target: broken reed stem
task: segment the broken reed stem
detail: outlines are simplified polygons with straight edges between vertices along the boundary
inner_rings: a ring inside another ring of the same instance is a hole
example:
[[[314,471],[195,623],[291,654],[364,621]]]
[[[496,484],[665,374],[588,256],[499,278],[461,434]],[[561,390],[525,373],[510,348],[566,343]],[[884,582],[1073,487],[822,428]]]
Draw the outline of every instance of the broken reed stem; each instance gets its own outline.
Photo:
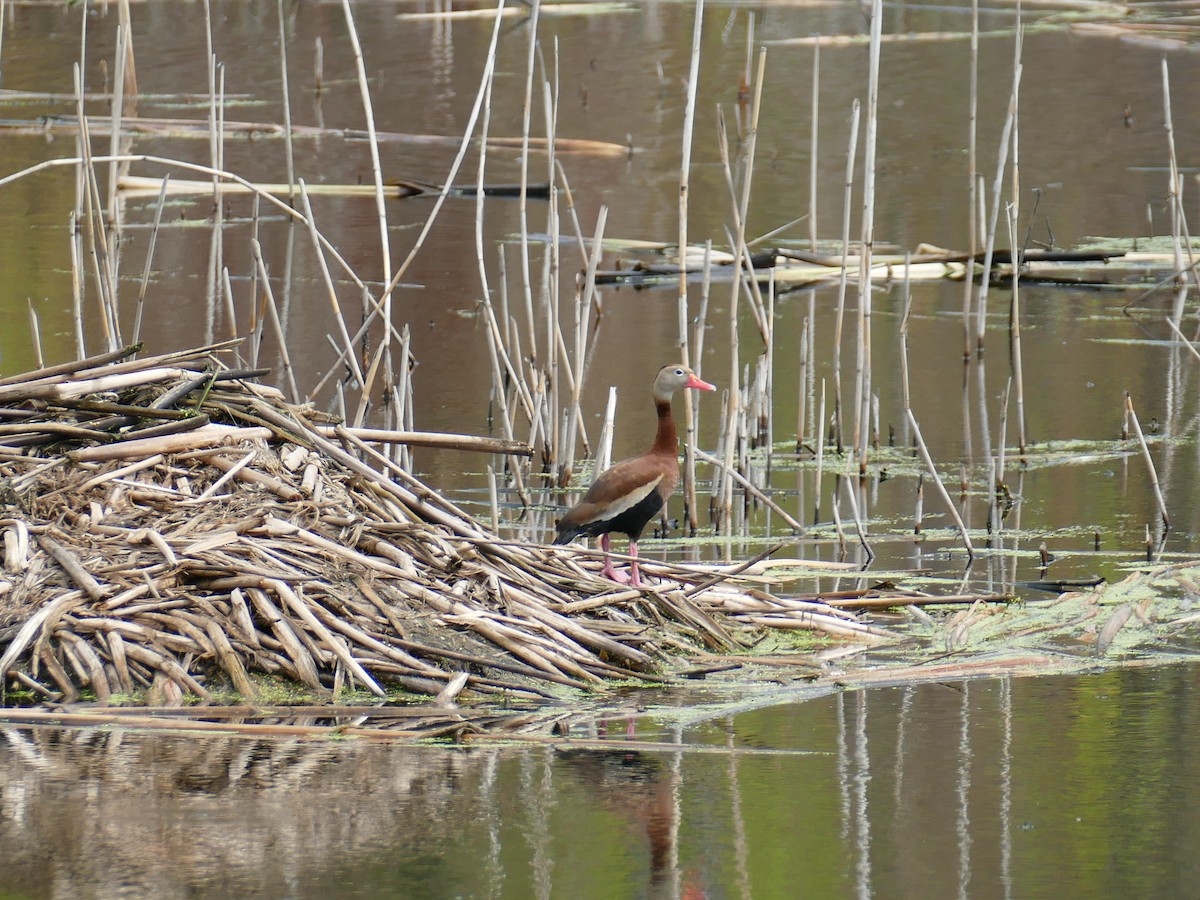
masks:
[[[1183,344],[1194,357],[1200,360],[1200,352],[1192,341],[1187,338],[1171,318],[1167,317],[1166,321],[1168,325],[1174,332]]]
[[[29,319],[32,347],[36,364],[38,368],[44,367],[44,358],[42,344],[40,324],[38,316],[31,299],[27,300],[27,308]]]
[[[1128,417],[1133,426],[1134,432],[1138,440],[1141,451],[1148,468],[1148,472],[1164,528],[1169,531],[1171,526],[1165,501],[1151,454],[1131,399],[1131,394],[1127,391],[1125,395],[1125,410]]]
[[[849,471],[852,461],[848,456],[847,461],[847,471],[843,479],[846,487],[846,493],[851,505],[851,510],[860,544],[867,556],[868,563],[876,557],[867,539],[867,528],[864,518],[861,514],[857,495],[857,486],[861,480],[853,478]]]
[[[337,294],[337,290],[329,270],[322,247],[318,239],[314,215],[304,179],[299,179],[298,183],[304,211],[304,218],[309,228],[310,237],[312,238],[316,257],[329,302],[330,308],[342,340],[343,358],[349,366],[358,385],[365,385],[364,375],[360,367],[354,341],[350,336]]]
[[[727,466],[725,461],[698,448],[696,452],[699,458],[723,470],[726,476],[739,484],[751,495],[762,502],[779,515],[792,528],[798,533],[804,533],[804,527],[766,494],[747,479],[735,469]],[[729,437],[729,443],[736,443],[735,438]]]
[[[844,561],[847,554],[847,544],[840,512],[840,506],[841,482],[844,476],[837,472],[834,476],[834,486],[831,492],[831,500],[830,509],[838,545],[838,559]]]
[[[295,377],[295,370],[291,363],[286,337],[281,321],[260,245],[258,240],[251,239],[252,254],[261,283],[266,307],[266,313],[275,331],[284,375],[290,388],[292,402],[299,403],[302,398]]]
[[[917,445],[928,470],[932,477],[961,535],[969,560],[974,558],[975,552],[967,529],[937,470],[931,455],[921,433],[917,421],[910,407],[905,411]]]
[[[160,228],[170,175],[168,172],[163,178],[155,210],[138,296],[134,322],[130,343],[137,344],[140,340],[140,334],[145,302],[145,297],[149,281],[154,253]]]

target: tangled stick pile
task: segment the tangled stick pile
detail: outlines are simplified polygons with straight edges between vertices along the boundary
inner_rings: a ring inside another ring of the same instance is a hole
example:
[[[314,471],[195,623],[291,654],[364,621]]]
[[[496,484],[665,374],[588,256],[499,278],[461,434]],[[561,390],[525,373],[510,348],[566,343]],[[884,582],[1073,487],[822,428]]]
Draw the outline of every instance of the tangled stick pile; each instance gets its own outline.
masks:
[[[229,689],[253,699],[266,674],[321,692],[352,686],[384,697],[387,683],[449,699],[467,686],[482,692],[548,697],[555,685],[583,688],[614,678],[653,678],[667,660],[704,646],[736,651],[751,628],[804,627],[871,639],[879,634],[848,613],[817,602],[775,598],[759,591],[738,589],[680,570],[654,590],[629,590],[599,577],[596,563],[565,550],[501,542],[468,515],[394,463],[355,432],[284,401],[281,394],[222,364],[216,346],[146,359],[131,359],[137,348],[0,380],[0,524],[5,546],[0,585],[0,674],[48,698],[73,699],[87,688],[99,699],[142,692],[150,703],[175,703]]]

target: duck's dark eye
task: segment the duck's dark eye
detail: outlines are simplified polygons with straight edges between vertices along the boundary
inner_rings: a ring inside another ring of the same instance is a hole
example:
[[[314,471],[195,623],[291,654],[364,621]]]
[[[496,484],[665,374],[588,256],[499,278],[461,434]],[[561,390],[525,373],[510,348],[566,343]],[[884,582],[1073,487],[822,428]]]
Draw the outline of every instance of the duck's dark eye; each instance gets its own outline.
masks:
[[[683,370],[681,368],[677,368],[674,373],[678,376],[683,376],[684,374]]]

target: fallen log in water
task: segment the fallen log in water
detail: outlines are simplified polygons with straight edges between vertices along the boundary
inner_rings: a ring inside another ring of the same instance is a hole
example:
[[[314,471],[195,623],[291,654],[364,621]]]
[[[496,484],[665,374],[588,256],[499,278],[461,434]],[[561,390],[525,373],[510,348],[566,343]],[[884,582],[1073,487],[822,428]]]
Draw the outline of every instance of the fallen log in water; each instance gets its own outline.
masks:
[[[351,430],[284,401],[281,394],[223,366],[215,346],[142,360],[130,359],[137,349],[0,380],[0,529],[5,540],[0,583],[0,674],[47,698],[73,701],[86,691],[102,702],[127,694],[162,706],[231,692],[253,700],[265,676],[276,676],[320,694],[351,686],[384,697],[391,686],[451,699],[465,687],[484,693],[543,698],[562,686],[585,688],[612,678],[660,680],[664,664],[689,647],[735,650],[762,627],[815,629],[842,638],[879,642],[888,634],[818,600],[788,601],[729,583],[738,567],[725,574],[659,565],[657,589],[629,590],[599,576],[597,559],[564,549],[499,541],[468,514],[369,447],[369,442],[399,441],[490,452],[527,453],[529,448],[460,436]]]

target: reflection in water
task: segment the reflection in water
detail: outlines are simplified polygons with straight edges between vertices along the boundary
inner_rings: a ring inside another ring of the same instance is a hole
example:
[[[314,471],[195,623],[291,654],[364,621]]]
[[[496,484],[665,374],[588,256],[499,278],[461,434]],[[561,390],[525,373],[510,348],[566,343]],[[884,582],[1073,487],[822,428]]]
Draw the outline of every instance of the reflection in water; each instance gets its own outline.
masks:
[[[962,696],[959,741],[957,790],[958,804],[958,815],[956,831],[959,844],[959,874],[958,897],[963,898],[967,897],[970,877],[970,852],[971,848],[969,794],[971,781],[972,752],[970,734],[969,684],[964,683],[962,687]]]
[[[1195,680],[1185,667],[1071,678],[1023,679],[859,691],[653,731],[653,720],[641,722],[628,750],[405,747],[350,741],[305,742],[106,731],[0,730],[0,847],[6,891],[32,896],[193,895],[499,897],[867,897],[1188,896],[1200,875],[1194,848],[1200,837],[1200,763]],[[646,742],[680,744],[679,750],[650,751]]]

